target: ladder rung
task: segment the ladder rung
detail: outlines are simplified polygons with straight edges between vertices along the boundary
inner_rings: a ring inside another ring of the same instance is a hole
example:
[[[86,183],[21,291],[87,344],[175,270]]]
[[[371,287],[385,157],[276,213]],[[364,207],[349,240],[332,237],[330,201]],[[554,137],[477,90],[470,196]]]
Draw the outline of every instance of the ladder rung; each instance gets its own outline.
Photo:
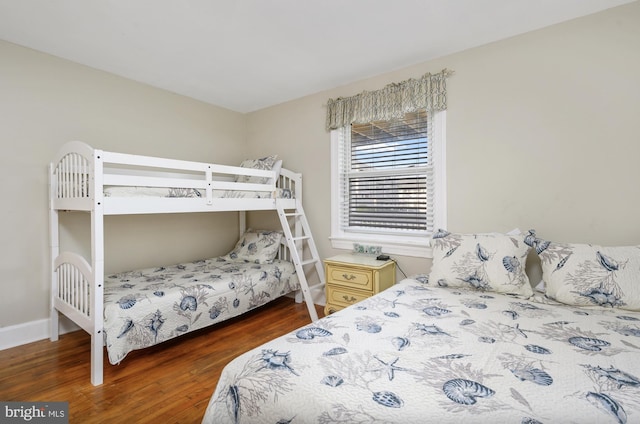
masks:
[[[293,242],[294,241],[305,240],[312,238],[309,236],[303,236],[301,237],[292,237]]]
[[[320,261],[317,259],[313,258],[315,259],[310,259],[302,261],[301,260],[301,265],[305,265],[314,264]]]
[[[296,212],[292,213],[285,213],[284,215],[288,217],[291,216],[300,216],[304,215],[301,213]]]

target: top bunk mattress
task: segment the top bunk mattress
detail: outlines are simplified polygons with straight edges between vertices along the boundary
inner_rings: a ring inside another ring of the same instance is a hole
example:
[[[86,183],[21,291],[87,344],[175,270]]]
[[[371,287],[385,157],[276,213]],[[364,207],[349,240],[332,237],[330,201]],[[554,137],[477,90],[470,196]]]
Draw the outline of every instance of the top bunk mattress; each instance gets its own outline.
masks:
[[[206,193],[202,190],[187,188],[155,187],[143,187],[135,186],[131,187],[121,186],[104,186],[104,197],[117,197],[138,198],[142,197],[169,198],[202,198],[206,197]],[[286,188],[276,188],[276,191],[251,191],[229,190],[213,190],[213,198],[236,198],[259,199],[289,199],[293,198],[292,190]]]

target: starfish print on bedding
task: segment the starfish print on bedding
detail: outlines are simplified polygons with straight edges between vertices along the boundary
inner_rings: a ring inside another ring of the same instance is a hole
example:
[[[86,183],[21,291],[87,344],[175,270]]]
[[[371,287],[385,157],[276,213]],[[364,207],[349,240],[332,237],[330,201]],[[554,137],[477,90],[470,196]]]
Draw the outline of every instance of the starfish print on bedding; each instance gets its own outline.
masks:
[[[256,285],[257,284],[253,281],[249,281],[247,285],[245,287],[245,295],[251,293],[253,293]]]
[[[525,332],[531,331],[529,330],[521,329],[517,323],[515,326],[511,326],[504,324],[499,324],[502,329],[504,333],[513,333],[517,338],[517,336],[521,336],[525,338],[529,338]]]
[[[377,368],[371,371],[385,371],[387,374],[390,381],[395,377],[395,371],[410,371],[405,368],[399,367],[395,365],[399,358],[397,357],[392,362],[386,362],[380,359],[376,356],[373,357],[382,364],[382,367]]]

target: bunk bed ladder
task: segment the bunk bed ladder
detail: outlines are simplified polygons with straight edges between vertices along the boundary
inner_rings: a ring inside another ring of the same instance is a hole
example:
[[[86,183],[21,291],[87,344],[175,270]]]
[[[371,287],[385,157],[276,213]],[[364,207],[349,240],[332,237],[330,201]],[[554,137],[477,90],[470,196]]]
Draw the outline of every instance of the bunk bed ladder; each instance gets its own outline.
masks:
[[[294,264],[304,298],[312,321],[318,320],[318,315],[313,300],[311,289],[323,288],[325,279],[323,265],[321,261],[305,214],[300,200],[296,199],[296,209],[285,209],[280,202],[276,201],[276,206],[280,220],[291,256],[291,259]],[[312,286],[308,284],[306,271],[313,264],[320,282]],[[305,258],[305,251],[309,257]]]

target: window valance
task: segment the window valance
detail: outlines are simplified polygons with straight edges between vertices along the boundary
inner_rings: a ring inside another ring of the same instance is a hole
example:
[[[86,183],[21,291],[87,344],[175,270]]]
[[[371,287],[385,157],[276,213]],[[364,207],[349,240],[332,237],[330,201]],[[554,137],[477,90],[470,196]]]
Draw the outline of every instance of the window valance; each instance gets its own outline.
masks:
[[[373,91],[366,91],[354,96],[328,100],[326,127],[328,131],[346,126],[355,123],[363,123],[380,120],[389,120],[402,118],[405,113],[423,109],[434,111],[445,110],[447,105],[446,90],[446,80],[453,72],[445,69],[436,74],[428,73],[417,79],[411,79],[398,83],[392,83],[379,90]]]

